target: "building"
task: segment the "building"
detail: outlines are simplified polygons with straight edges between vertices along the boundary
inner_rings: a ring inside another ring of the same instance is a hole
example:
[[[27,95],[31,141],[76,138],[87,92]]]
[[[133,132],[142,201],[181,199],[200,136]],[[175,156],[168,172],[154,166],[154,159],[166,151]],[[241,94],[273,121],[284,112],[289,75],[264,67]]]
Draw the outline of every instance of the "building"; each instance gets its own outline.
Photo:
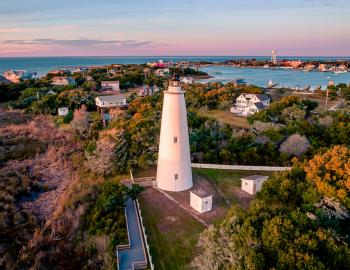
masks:
[[[3,74],[6,79],[14,83],[17,83],[21,81],[21,80],[25,80],[36,79],[37,77],[37,73],[30,73],[25,70],[11,70],[4,72],[4,74]]]
[[[53,76],[51,85],[60,86],[72,86],[76,85],[75,79],[70,77],[54,77]]]
[[[120,85],[119,81],[101,81],[101,91],[109,91],[120,92]]]
[[[97,96],[95,99],[95,103],[98,108],[108,109],[115,108],[125,108],[127,105],[127,98],[126,96],[122,94],[117,94],[119,95],[115,95]]]
[[[126,96],[122,94],[118,94],[114,95],[98,96],[95,99],[95,103],[100,114],[101,114],[104,127],[106,124],[106,122],[116,117],[120,114],[122,110],[127,108],[127,96]]]
[[[154,73],[159,76],[161,77],[165,77],[169,75],[170,73],[170,72],[169,68],[163,68],[159,69],[155,70],[155,71]]]
[[[193,77],[180,77],[181,84],[182,83],[189,84],[193,84],[194,82],[194,81]]]
[[[69,111],[68,107],[60,107],[62,108],[58,108],[58,115],[61,116],[66,116],[67,115]]]
[[[242,183],[241,188],[244,191],[252,195],[253,195],[257,194],[255,193],[261,190],[263,184],[268,178],[268,176],[254,175],[250,176],[249,176],[241,178]]]
[[[197,212],[202,213],[208,212],[212,210],[213,199],[213,195],[203,190],[192,190],[194,191],[190,191],[190,203],[191,207],[195,209]]]
[[[242,93],[236,100],[236,102],[233,107],[231,107],[230,111],[235,114],[244,116],[248,116],[255,113],[260,111],[269,106],[270,104],[271,99],[267,95],[263,94],[250,94]]]
[[[239,79],[235,79],[232,81],[230,82],[234,84],[234,86],[246,86],[247,83],[246,83],[245,79],[241,78],[237,78]]]
[[[157,173],[156,180],[158,188],[163,190],[176,192],[190,189],[193,185],[192,177],[189,138],[184,91],[182,91],[180,82],[177,78],[173,78],[169,83],[168,91],[164,91],[164,99],[163,104],[159,147]]]
[[[274,64],[278,63],[277,62],[277,51],[276,50],[272,50],[271,62]]]
[[[0,85],[3,84],[9,84],[12,82],[4,77],[5,76],[0,75]]]

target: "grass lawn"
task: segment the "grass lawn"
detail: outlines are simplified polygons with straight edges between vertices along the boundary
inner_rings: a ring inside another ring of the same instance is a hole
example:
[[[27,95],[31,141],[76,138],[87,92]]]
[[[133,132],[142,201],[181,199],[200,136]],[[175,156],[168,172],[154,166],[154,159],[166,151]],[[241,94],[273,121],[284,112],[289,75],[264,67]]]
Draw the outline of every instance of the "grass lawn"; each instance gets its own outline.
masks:
[[[237,202],[237,198],[235,195],[237,189],[241,187],[241,179],[242,177],[256,174],[261,175],[271,175],[270,172],[249,171],[227,170],[212,169],[192,168],[193,173],[205,178],[214,184],[217,188],[220,193],[228,200],[232,203]]]
[[[247,118],[237,116],[233,114],[228,111],[216,110],[207,110],[201,109],[197,111],[199,115],[204,116],[218,120],[219,122],[227,124],[234,127],[243,128],[249,128],[249,124],[246,119]]]
[[[193,258],[199,235],[204,229],[203,225],[193,218],[182,209],[159,192],[153,189],[147,189],[139,198],[144,224],[146,228],[146,232],[151,254],[155,269],[174,270],[179,269],[189,269],[189,264]]]

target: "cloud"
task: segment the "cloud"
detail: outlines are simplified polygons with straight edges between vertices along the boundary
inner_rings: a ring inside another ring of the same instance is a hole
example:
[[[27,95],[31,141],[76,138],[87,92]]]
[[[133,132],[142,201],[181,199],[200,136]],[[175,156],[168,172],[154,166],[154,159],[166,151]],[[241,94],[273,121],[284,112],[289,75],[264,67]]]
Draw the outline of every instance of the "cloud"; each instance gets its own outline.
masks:
[[[42,39],[23,40],[19,39],[13,40],[6,40],[2,43],[12,45],[56,45],[60,46],[83,47],[94,47],[104,45],[113,45],[125,48],[136,48],[140,47],[144,48],[157,47],[165,46],[166,44],[150,41],[126,40],[116,40],[94,39],[87,38],[69,39],[62,39],[40,38]]]

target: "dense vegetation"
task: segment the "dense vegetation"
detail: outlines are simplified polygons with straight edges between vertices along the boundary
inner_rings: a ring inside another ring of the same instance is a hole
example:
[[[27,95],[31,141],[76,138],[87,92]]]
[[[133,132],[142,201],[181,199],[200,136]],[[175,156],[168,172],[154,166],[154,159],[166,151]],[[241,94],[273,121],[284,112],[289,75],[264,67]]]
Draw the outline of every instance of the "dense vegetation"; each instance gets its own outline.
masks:
[[[0,100],[11,100],[9,107],[22,109],[33,115],[41,115],[25,123],[0,127],[0,268],[15,269],[111,269],[116,265],[113,258],[116,245],[126,243],[126,233],[123,207],[127,198],[135,199],[142,190],[138,185],[128,189],[119,182],[131,167],[147,167],[157,159],[162,103],[162,93],[141,97],[134,94],[128,98],[129,106],[104,128],[100,117],[95,111],[94,99],[102,80],[119,80],[123,90],[146,84],[166,87],[166,78],[156,76],[152,70],[144,65],[127,65],[96,69],[74,74],[77,86],[55,87],[50,86],[52,74],[38,80],[0,86]],[[204,163],[270,165],[295,165],[290,173],[275,175],[266,183],[247,212],[235,206],[223,223],[204,232],[198,245],[204,255],[195,259],[192,265],[204,269],[348,269],[350,264],[349,237],[350,114],[348,110],[314,114],[317,103],[295,97],[286,97],[272,103],[269,108],[249,117],[250,128],[236,128],[199,115],[198,110],[227,110],[241,93],[264,93],[264,89],[254,86],[237,87],[232,84],[213,83],[185,85],[192,162]],[[350,98],[348,85],[330,87],[330,95]],[[201,72],[191,69],[171,69],[180,75],[206,76]],[[71,112],[64,118],[57,116],[57,108],[67,106]],[[55,126],[63,123],[69,131],[63,131]],[[40,114],[55,116],[47,117]]]
[[[204,231],[198,243],[202,253],[194,260],[193,265],[201,269],[344,269],[350,269],[349,227],[350,223],[349,204],[350,193],[348,176],[349,164],[349,148],[337,146],[323,154],[317,155],[308,162],[295,164],[291,172],[276,175],[268,180],[258,194],[251,207],[246,212],[238,207],[233,207],[225,221],[216,228],[212,227]]]

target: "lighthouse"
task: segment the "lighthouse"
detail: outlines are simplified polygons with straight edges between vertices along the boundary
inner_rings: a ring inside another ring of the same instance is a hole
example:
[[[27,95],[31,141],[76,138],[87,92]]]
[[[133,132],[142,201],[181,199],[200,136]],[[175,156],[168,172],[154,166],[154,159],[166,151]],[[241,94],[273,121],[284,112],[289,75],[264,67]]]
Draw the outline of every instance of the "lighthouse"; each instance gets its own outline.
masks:
[[[278,63],[277,62],[277,52],[274,48],[274,50],[272,50],[271,62],[274,64]]]
[[[164,97],[162,114],[159,149],[156,182],[158,188],[167,191],[177,192],[187,190],[193,186],[192,177],[188,129],[186,109],[184,94],[185,93],[181,88],[180,81],[175,77],[169,81],[169,86],[167,91],[164,91]]]

